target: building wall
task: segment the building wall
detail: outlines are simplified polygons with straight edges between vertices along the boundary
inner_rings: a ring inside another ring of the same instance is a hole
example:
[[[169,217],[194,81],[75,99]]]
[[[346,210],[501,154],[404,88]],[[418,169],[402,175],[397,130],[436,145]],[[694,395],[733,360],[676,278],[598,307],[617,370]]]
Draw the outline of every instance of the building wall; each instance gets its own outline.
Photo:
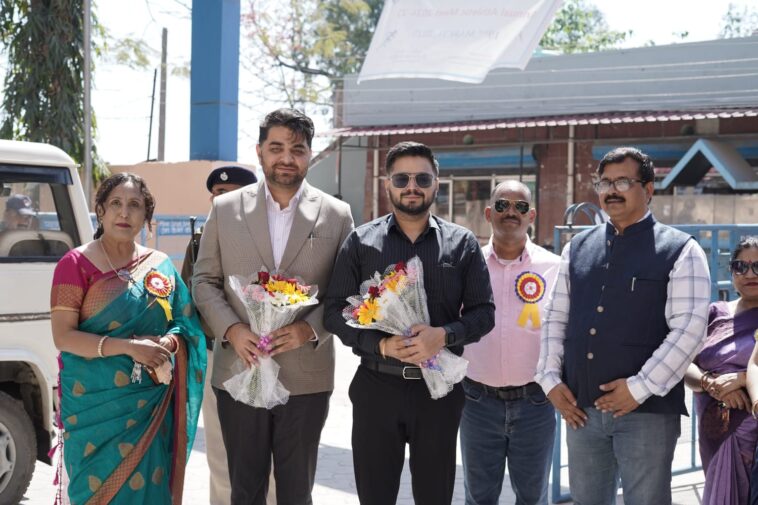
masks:
[[[255,171],[256,167],[249,165],[232,162],[198,160],[177,163],[145,162],[132,165],[111,165],[109,168],[112,173],[123,172],[132,172],[144,178],[156,202],[155,215],[173,215],[206,217],[210,210],[210,194],[206,187],[206,181],[210,172],[217,167],[233,164],[240,165]],[[183,255],[188,242],[188,236],[159,237],[153,236],[147,240],[147,244],[175,257]]]
[[[758,145],[758,117],[721,119],[701,121],[672,121],[576,126],[574,130],[574,156],[573,201],[568,201],[567,171],[569,127],[548,127],[521,129],[498,129],[468,132],[445,132],[414,135],[399,134],[364,138],[361,145],[366,146],[362,155],[365,159],[365,176],[363,186],[345,190],[346,199],[351,191],[363,199],[363,216],[366,221],[372,217],[374,149],[378,150],[380,176],[384,176],[384,161],[388,148],[402,140],[413,140],[425,143],[436,151],[474,149],[490,146],[514,146],[522,142],[531,149],[538,164],[538,187],[536,196],[538,215],[535,238],[539,244],[551,245],[553,241],[553,230],[556,225],[563,224],[563,215],[569,203],[586,202],[600,204],[591,184],[598,160],[593,155],[593,147],[600,146],[604,149],[625,145],[675,145],[686,151],[698,138],[705,137],[741,143]],[[381,183],[379,189],[379,216],[389,212],[389,206]],[[653,158],[657,166],[673,166],[679,159],[659,159]],[[662,200],[668,195],[656,195]],[[738,218],[744,214],[734,214]],[[578,224],[586,224],[579,219]]]
[[[364,200],[366,200],[366,194],[359,190],[364,187],[366,175],[366,152],[361,146],[361,139],[353,138],[344,142],[341,155],[341,189],[338,184],[338,162],[339,154],[336,148],[330,151],[312,164],[308,173],[307,180],[310,184],[331,195],[336,195],[340,192],[343,200],[349,204],[356,225],[362,224],[364,220]]]

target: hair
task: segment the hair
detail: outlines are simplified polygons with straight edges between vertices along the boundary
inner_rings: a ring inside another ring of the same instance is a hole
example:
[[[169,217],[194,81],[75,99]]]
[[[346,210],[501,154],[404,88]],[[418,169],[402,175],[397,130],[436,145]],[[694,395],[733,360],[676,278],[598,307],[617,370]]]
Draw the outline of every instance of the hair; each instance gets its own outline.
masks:
[[[758,236],[747,236],[742,238],[733,251],[730,262],[736,260],[739,256],[744,250],[754,248],[758,249]]]
[[[315,130],[312,120],[302,112],[295,109],[285,108],[281,108],[267,114],[259,126],[259,144],[263,144],[268,137],[268,133],[270,128],[278,126],[286,127],[298,137],[302,137],[306,142],[310,149]]]
[[[500,182],[493,190],[490,195],[490,207],[495,203],[495,197],[502,187],[506,185],[513,186],[511,190],[523,192],[525,195],[527,200],[531,205],[532,201],[532,196],[531,191],[527,185],[520,181],[511,179]]]
[[[112,175],[103,181],[97,191],[95,198],[95,210],[98,222],[98,226],[93,239],[99,239],[103,234],[104,230],[100,218],[105,211],[104,207],[107,200],[112,191],[117,187],[123,184],[130,182],[138,188],[145,201],[145,221],[150,231],[152,231],[152,225],[151,223],[155,207],[155,200],[152,194],[147,187],[146,183],[142,177],[133,173],[123,172]]]
[[[601,177],[605,169],[606,165],[611,164],[621,163],[626,159],[632,159],[638,163],[638,175],[643,185],[655,180],[654,166],[650,157],[638,149],[631,147],[618,147],[607,153],[601,160],[597,168],[597,175]]]
[[[395,161],[400,158],[413,156],[427,159],[432,166],[435,176],[439,175],[439,165],[431,149],[427,146],[421,143],[410,141],[404,141],[395,145],[388,151],[385,162],[385,168],[387,175],[391,174]]]

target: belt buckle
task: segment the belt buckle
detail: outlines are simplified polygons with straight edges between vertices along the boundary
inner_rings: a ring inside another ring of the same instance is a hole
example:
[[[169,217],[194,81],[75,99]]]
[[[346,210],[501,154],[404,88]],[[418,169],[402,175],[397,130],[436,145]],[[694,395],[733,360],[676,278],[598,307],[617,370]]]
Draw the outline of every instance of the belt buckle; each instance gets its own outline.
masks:
[[[406,370],[420,370],[420,368],[416,367],[412,367],[404,366],[402,370],[402,378],[406,380],[418,380],[422,378],[420,377],[414,377],[406,376]]]

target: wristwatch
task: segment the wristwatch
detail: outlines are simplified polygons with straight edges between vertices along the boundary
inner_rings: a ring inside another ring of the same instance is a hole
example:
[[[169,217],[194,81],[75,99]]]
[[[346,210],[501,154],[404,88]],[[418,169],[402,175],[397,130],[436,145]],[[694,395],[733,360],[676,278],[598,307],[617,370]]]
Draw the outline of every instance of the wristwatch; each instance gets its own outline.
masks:
[[[448,347],[454,345],[456,340],[456,335],[452,328],[450,326],[446,325],[442,327],[445,331],[445,346]]]

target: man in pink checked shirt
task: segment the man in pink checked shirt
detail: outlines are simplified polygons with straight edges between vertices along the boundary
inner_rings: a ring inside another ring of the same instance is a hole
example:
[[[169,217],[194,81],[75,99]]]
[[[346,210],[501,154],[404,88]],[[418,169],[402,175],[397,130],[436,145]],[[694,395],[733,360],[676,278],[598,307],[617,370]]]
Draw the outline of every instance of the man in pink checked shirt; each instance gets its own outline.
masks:
[[[483,249],[490,275],[496,307],[495,328],[478,342],[466,346],[463,355],[470,363],[463,383],[466,399],[461,421],[460,432],[463,459],[466,505],[498,505],[507,461],[513,491],[519,505],[547,504],[548,477],[556,424],[554,409],[537,383],[533,382],[540,351],[540,330],[543,308],[558,273],[560,257],[530,242],[526,229],[535,221],[536,210],[531,207],[531,193],[528,187],[517,181],[506,181],[496,186],[484,215],[492,228],[492,239]]]

